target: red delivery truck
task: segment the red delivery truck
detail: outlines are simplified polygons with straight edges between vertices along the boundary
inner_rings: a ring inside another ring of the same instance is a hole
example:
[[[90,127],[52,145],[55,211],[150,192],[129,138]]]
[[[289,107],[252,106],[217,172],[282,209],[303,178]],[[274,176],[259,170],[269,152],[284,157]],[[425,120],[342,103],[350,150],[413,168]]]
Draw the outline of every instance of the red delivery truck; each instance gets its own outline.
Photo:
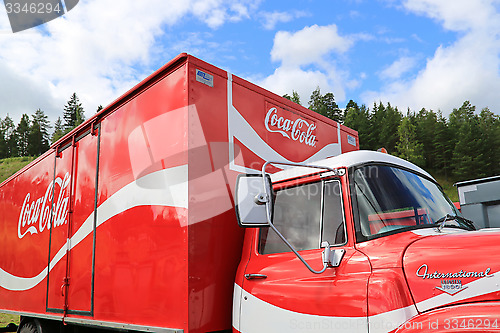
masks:
[[[85,327],[153,332],[210,332],[231,330],[235,275],[242,256],[244,230],[236,222],[234,206],[234,189],[238,173],[259,173],[265,161],[274,160],[285,162],[307,163],[359,149],[356,132],[190,55],[181,54],[104,109],[55,143],[47,152],[0,185],[0,311],[23,316],[19,332],[52,332],[81,330]],[[283,169],[277,165],[271,172]]]
[[[240,333],[285,332],[399,332],[500,332],[500,230],[475,230],[475,224],[461,216],[429,173],[412,164],[389,154],[358,150],[357,133],[184,53],[88,121],[53,145],[50,151],[0,185],[0,310],[22,315],[19,332],[73,332],[98,329],[155,332],[227,332]]]

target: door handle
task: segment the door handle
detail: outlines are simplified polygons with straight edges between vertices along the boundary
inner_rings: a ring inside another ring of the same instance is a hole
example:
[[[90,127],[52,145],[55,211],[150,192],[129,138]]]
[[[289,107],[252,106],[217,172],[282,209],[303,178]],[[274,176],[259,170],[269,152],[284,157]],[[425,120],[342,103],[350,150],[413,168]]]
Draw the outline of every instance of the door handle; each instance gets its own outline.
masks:
[[[256,279],[263,279],[267,278],[267,275],[263,274],[246,274],[244,275],[247,280]]]
[[[63,283],[61,287],[61,296],[65,296],[65,290],[68,285],[69,287],[69,278],[63,278]]]

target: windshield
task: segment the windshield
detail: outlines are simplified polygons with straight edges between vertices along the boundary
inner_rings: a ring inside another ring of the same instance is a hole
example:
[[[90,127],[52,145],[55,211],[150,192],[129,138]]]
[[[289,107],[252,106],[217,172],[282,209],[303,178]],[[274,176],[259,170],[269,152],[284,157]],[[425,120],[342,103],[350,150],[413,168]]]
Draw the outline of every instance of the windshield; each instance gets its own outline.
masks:
[[[429,226],[441,221],[445,215],[455,216],[459,214],[453,204],[448,200],[439,187],[433,182],[414,173],[399,168],[381,165],[370,165],[355,169],[352,177],[354,184],[354,191],[356,199],[355,212],[355,219],[357,239],[361,241],[378,237],[384,234]],[[460,219],[451,224],[462,228]]]

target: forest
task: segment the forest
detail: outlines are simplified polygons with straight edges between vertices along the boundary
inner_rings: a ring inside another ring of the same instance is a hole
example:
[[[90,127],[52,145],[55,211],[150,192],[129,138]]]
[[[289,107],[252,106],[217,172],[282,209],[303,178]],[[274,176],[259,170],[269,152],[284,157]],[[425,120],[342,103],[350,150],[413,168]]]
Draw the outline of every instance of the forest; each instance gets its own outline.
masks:
[[[339,109],[332,92],[322,94],[319,87],[313,91],[307,104],[308,108],[358,131],[361,149],[376,150],[383,147],[391,154],[401,157],[418,165],[432,174],[450,182],[500,175],[500,152],[497,148],[500,142],[500,117],[487,108],[479,110],[468,101],[464,101],[462,105],[452,110],[430,110],[423,108],[417,111],[408,109],[403,112],[389,103],[375,103],[370,107],[350,100],[344,109]],[[12,157],[39,156],[49,148],[51,144],[85,120],[84,110],[75,92],[63,108],[61,115],[52,126],[44,112],[38,108],[32,115],[23,114],[17,126],[8,114],[0,122],[0,159]],[[283,96],[301,105],[298,93],[293,91],[291,96],[287,94]]]
[[[336,103],[332,93],[321,94],[319,87],[311,95],[308,105],[309,109],[315,111],[358,131],[360,148],[370,150],[376,150],[383,147],[391,154],[401,157],[414,163],[436,176],[452,182],[492,176],[500,174],[500,117],[487,108],[483,108],[479,111],[468,101],[464,101],[462,105],[450,110],[432,110],[423,108],[417,111],[408,109],[403,112],[389,103],[374,103],[371,108],[350,100],[342,111]],[[302,104],[298,94],[295,92],[285,97],[297,103]]]
[[[60,116],[55,122],[53,131],[48,117],[43,110],[37,109],[31,116],[23,114],[17,126],[7,112],[4,119],[0,119],[0,159],[15,157],[27,157],[25,156],[37,157],[49,149],[50,145],[77,126],[85,121],[84,110],[75,92],[63,108],[62,121]]]

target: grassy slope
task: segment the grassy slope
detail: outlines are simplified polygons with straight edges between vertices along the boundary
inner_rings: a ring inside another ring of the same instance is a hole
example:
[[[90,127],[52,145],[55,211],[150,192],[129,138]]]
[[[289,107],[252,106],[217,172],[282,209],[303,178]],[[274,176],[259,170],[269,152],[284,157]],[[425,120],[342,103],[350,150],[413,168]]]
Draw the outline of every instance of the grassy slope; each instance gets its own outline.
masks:
[[[452,185],[456,182],[455,181],[447,180],[443,177],[438,176],[434,176],[437,181],[442,187],[444,191],[447,195],[453,202],[457,202],[459,200],[457,188]]]
[[[10,314],[6,314],[0,313],[0,328],[5,327],[10,323],[14,323],[17,325],[19,325],[19,316],[12,315]]]
[[[16,157],[14,158],[0,159],[0,182],[2,182],[34,159],[33,157]]]

